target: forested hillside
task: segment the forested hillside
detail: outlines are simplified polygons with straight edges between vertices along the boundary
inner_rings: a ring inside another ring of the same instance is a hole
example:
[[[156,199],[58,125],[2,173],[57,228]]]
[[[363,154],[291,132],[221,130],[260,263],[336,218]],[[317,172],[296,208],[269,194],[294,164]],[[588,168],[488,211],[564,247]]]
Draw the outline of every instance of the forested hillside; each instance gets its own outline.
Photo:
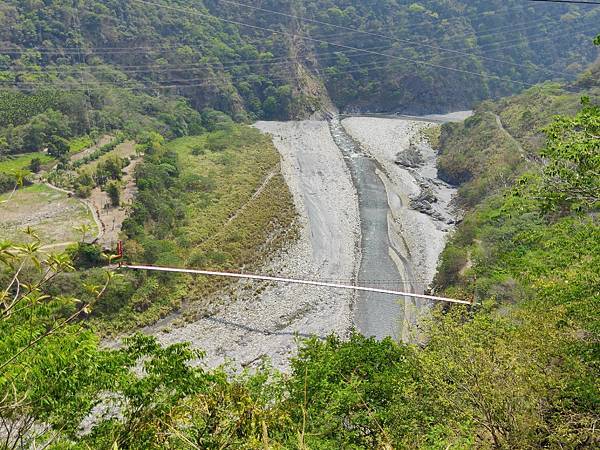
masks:
[[[496,193],[513,184],[516,178],[526,170],[539,165],[541,161],[538,151],[546,139],[543,130],[556,114],[573,115],[581,108],[581,97],[587,98],[594,104],[600,103],[600,77],[598,73],[600,64],[595,64],[582,74],[573,83],[543,83],[529,89],[518,95],[503,98],[497,101],[486,101],[477,105],[473,116],[462,123],[456,124],[446,124],[442,127],[439,144],[440,154],[438,162],[440,177],[446,181],[459,186],[459,201],[463,206],[470,207],[478,204],[491,193]]]
[[[53,88],[53,97],[68,88],[81,106],[91,110],[91,126],[115,126],[129,117],[116,99],[126,91],[139,98],[140,108],[149,116],[160,114],[143,95],[182,95],[197,110],[210,107],[240,118],[284,118],[304,116],[324,105],[328,95],[339,108],[385,111],[422,112],[466,108],[479,99],[511,93],[543,80],[572,77],[594,59],[596,52],[585,45],[600,14],[597,9],[516,1],[360,1],[353,0],[292,2],[177,1],[55,0],[45,2],[8,0],[0,5],[1,80],[4,89],[13,87],[29,92]]]

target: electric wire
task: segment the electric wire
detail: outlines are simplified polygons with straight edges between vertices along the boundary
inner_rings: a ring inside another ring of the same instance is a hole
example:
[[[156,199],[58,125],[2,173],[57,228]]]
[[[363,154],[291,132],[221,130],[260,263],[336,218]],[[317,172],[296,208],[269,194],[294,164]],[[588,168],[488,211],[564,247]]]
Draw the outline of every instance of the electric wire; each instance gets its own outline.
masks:
[[[358,50],[367,54],[380,55],[390,58],[409,62],[418,65],[424,65],[435,68],[476,76],[483,78],[493,79],[526,86],[533,86],[533,84],[499,76],[441,65],[429,62],[416,60],[409,58],[372,51],[359,49],[355,47],[300,35],[288,32],[280,31],[223,18],[206,14],[192,10],[141,0],[130,0],[137,3],[178,11],[207,18],[210,20],[224,21],[223,22],[274,33],[289,37],[292,37],[322,44],[326,44],[341,48],[352,50]]]
[[[126,66],[111,63],[107,63],[99,66],[89,65],[77,68],[77,70],[98,69],[103,69],[116,68],[120,71],[126,73],[137,73],[149,70],[156,71],[172,71],[189,70],[207,68],[236,68],[242,65],[246,66],[275,66],[287,64],[291,62],[304,60],[299,57],[282,57],[267,60],[261,59],[235,61],[224,63],[205,63],[175,64],[153,64]],[[15,69],[8,68],[13,73],[19,74],[24,73],[38,74],[43,73],[63,73],[58,68],[49,70],[47,69],[38,70],[24,69]],[[341,52],[337,50],[335,51],[326,53],[325,56],[318,59],[327,61],[337,59]],[[368,50],[390,50],[389,46],[368,48]],[[66,65],[68,66],[58,66],[56,67],[76,68],[77,66]],[[352,51],[347,53],[355,54],[360,52]],[[342,54],[346,55],[346,51]]]
[[[173,64],[169,63],[162,64],[158,63],[133,65],[127,66],[115,64],[112,62],[107,62],[103,65],[96,66],[92,65],[88,65],[84,67],[68,66],[68,70],[86,70],[90,69],[102,71],[117,70],[124,73],[143,73],[150,70],[161,72],[191,70],[204,68],[225,69],[242,65],[267,67],[286,64],[291,61],[300,61],[302,58],[294,57],[275,57],[267,59],[259,59],[243,60],[230,62],[208,63]],[[365,50],[393,50],[388,46],[374,47],[352,51],[349,50],[345,51],[336,50],[329,52],[321,53],[321,55],[331,55],[319,58],[321,60],[328,60],[336,58],[340,55],[348,56],[352,56]],[[4,66],[4,69],[13,74],[30,74],[34,75],[50,73],[63,73],[66,66],[56,66],[56,69],[33,70],[17,69],[13,67]],[[490,51],[498,51],[517,47],[523,43],[521,40],[513,41],[517,44],[496,48]],[[554,35],[548,37],[526,42],[528,44],[554,39]],[[441,56],[441,60],[448,58]],[[585,29],[586,32],[592,30]],[[138,70],[128,70],[130,69],[140,69]],[[11,82],[9,79],[4,81]]]
[[[389,35],[355,29],[348,27],[318,20],[267,9],[230,0],[219,0],[223,3],[232,4],[259,11],[275,15],[279,15],[301,21],[308,22],[339,29],[343,29],[355,33],[391,40],[396,42],[407,43],[417,47],[424,47],[444,52],[452,53],[461,57],[471,57],[476,56],[481,59],[492,61],[517,67],[531,68],[525,65],[509,61],[484,56],[462,51],[424,43],[409,39],[399,38]],[[565,75],[564,73],[541,67],[535,66],[536,68],[551,73],[555,73]]]
[[[150,51],[155,52],[164,50],[167,51],[179,48],[183,46],[188,46],[194,48],[210,48],[196,43],[190,43],[183,42],[170,45],[151,46],[107,47],[95,47],[88,49],[83,49],[80,47],[51,47],[37,46],[29,47],[24,50],[12,47],[4,47],[0,48],[0,53],[12,53],[16,54],[31,50],[39,52],[43,54],[71,54],[76,53],[81,50],[92,51],[96,54],[110,54],[129,53],[134,50],[138,51]],[[503,27],[493,28],[486,29],[486,32],[496,29],[507,28],[508,30],[496,33],[484,34],[476,34],[470,37],[485,38],[492,37],[498,34],[504,34],[509,31],[519,30],[518,26],[525,25],[537,22],[544,22],[541,24],[527,26],[527,28],[550,24],[561,20],[560,19],[552,20],[545,18],[540,18],[535,21],[526,23],[507,25]],[[336,34],[322,36],[330,38],[344,37],[354,33],[351,32]],[[447,38],[450,40],[463,39],[465,36],[458,35]],[[259,38],[247,38],[253,41],[262,42]],[[102,15],[112,19],[117,20],[112,16]],[[246,42],[246,35],[244,39]]]
[[[196,84],[189,84],[190,79],[186,79],[182,80],[161,80],[160,83],[179,82],[189,82],[185,85],[160,85],[152,87],[148,90],[154,90],[163,88],[194,87],[206,84],[209,80],[205,79],[203,81],[200,85]],[[393,58],[396,55],[389,55],[377,52],[373,52],[372,49],[365,49],[355,48],[351,50],[346,50],[347,53],[354,53],[356,52],[364,54],[366,52],[370,54],[375,53],[376,55]],[[350,73],[364,70],[363,67],[372,66],[377,63],[370,63],[362,66],[358,65],[353,65],[359,70],[347,71],[340,71],[339,74],[342,75],[346,73]],[[213,64],[215,68],[224,68],[229,64],[237,66],[242,62],[232,62],[230,63]],[[161,71],[180,71],[179,68],[171,69],[167,67],[161,68]],[[20,84],[24,86],[30,86],[35,85],[31,82],[21,81]],[[144,89],[140,87],[129,87],[130,89],[135,90]],[[383,69],[386,67],[372,67],[372,70]],[[18,82],[7,80],[5,80],[10,83],[15,84]],[[338,53],[345,54],[344,52],[334,51],[334,55]],[[235,80],[239,79],[239,76],[232,76]],[[249,75],[250,79],[256,75]],[[513,82],[519,82],[515,80],[507,80]],[[259,64],[267,64],[267,62],[262,62]],[[145,67],[143,66],[130,66],[133,67]],[[114,82],[106,84],[114,85]],[[36,74],[40,73],[39,71],[34,73]],[[485,74],[477,74],[480,75],[485,76]],[[207,67],[203,65],[199,67]],[[451,70],[454,68],[447,68]],[[246,24],[248,26],[254,26]],[[541,39],[537,41],[544,40]]]
[[[122,86],[116,85],[114,81],[95,81],[96,86],[106,86],[106,88],[116,88],[137,91],[154,91],[158,89],[166,89],[198,87],[212,85],[221,85],[224,79],[222,75],[228,75],[234,82],[245,81],[251,81],[259,75],[253,73],[242,75],[233,75],[227,72],[220,76],[197,78],[186,78],[161,80],[160,83],[179,83],[174,85],[157,84],[149,86]],[[332,73],[327,73],[329,67],[324,69],[324,75],[329,77],[329,78],[357,73],[361,73],[366,70],[394,70],[394,67],[388,62],[381,66],[381,61],[372,62],[360,65],[351,65],[352,69],[341,71],[337,70]],[[62,88],[56,87],[56,81],[49,80],[40,82],[36,81],[0,81],[0,90],[3,82],[12,86],[24,88],[29,87],[47,87],[53,90],[62,91],[77,90],[77,88]],[[270,76],[263,81],[267,82],[274,81],[288,81],[291,79],[299,80],[300,78],[293,75],[285,76]],[[129,79],[125,83],[140,83],[145,80]],[[59,80],[64,83],[72,82],[69,80]]]
[[[553,3],[572,4],[595,5],[600,5],[600,2],[589,1],[583,0],[527,0],[531,2],[549,3]]]
[[[168,89],[198,87],[211,85],[211,81],[218,82],[223,82],[223,76],[218,77],[197,79],[165,80],[160,80],[161,83],[177,82],[181,83],[186,81],[186,84],[168,85],[158,85],[147,87],[117,86],[114,81],[100,82],[96,81],[95,84],[105,86],[138,91],[150,91],[154,92],[158,89]],[[388,65],[380,66],[376,66],[380,62],[374,62],[365,64],[352,64],[353,70],[339,71],[332,74],[324,74],[330,77],[363,72],[365,69],[370,70],[375,70],[394,69]],[[5,80],[4,83],[15,85],[20,84],[20,87],[28,87],[37,86],[41,87],[48,86],[55,90],[76,90],[76,88],[63,89],[59,88],[55,88],[55,84],[50,80],[43,83],[38,83],[30,81],[18,81]],[[227,73],[234,81],[249,80],[261,75],[254,74],[238,75]],[[279,77],[269,76],[269,78],[264,80],[265,82],[274,81],[289,81],[290,77]],[[105,68],[109,70],[116,67],[110,66],[99,66],[100,69]],[[125,81],[131,83],[140,82],[140,80],[131,79]],[[202,80],[201,83],[190,84],[190,82]],[[325,67],[324,70],[326,73],[329,67]],[[515,47],[519,44],[503,48]],[[34,72],[31,74],[37,74],[40,72]],[[172,69],[176,72],[180,70]],[[59,80],[62,82],[69,80]],[[85,67],[80,70],[85,70]],[[2,82],[0,80],[0,87]]]

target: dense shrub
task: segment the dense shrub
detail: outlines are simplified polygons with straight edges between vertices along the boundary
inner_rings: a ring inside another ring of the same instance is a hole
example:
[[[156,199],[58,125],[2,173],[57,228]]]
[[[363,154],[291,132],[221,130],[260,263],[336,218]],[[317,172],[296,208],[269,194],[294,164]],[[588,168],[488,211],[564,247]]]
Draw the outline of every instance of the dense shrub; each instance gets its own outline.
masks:
[[[15,177],[9,174],[4,173],[0,172],[0,193],[2,193],[10,191],[14,188],[15,184]]]
[[[102,250],[99,245],[81,242],[69,248],[69,252],[75,266],[82,269],[100,266],[106,264],[106,258],[102,255]]]

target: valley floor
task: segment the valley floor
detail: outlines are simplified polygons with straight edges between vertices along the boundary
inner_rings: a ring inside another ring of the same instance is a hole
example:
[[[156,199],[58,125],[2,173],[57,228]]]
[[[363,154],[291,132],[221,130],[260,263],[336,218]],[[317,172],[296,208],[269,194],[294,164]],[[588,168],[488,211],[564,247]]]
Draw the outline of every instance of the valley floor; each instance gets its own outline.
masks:
[[[342,121],[342,125],[348,134],[360,144],[362,151],[378,163],[377,175],[382,180],[387,196],[387,230],[389,245],[388,251],[397,266],[402,279],[397,289],[422,294],[432,282],[436,272],[438,259],[445,245],[447,235],[455,221],[451,201],[456,190],[437,179],[436,156],[430,145],[421,138],[421,131],[432,125],[422,121],[390,118],[352,117]],[[391,320],[401,321],[399,337],[406,342],[413,342],[421,339],[418,328],[419,316],[428,311],[430,303],[411,298],[400,299],[400,316]],[[421,161],[413,167],[406,167],[397,163],[399,153],[406,152],[411,146],[421,154]],[[378,326],[372,323],[372,318],[360,316],[360,307],[355,318],[361,332],[381,336],[372,330]],[[437,121],[444,121],[446,116],[436,116]],[[360,323],[367,323],[364,330]],[[451,113],[447,120],[455,118]],[[369,311],[364,309],[367,316]]]
[[[172,315],[145,329],[146,333],[155,334],[163,344],[188,341],[206,352],[205,365],[214,366],[229,362],[235,367],[254,366],[267,357],[276,368],[285,370],[296,348],[295,337],[323,336],[333,333],[344,336],[354,327],[369,334],[372,330],[362,330],[361,326],[367,322],[376,327],[378,318],[360,316],[380,313],[379,308],[360,308],[362,299],[350,292],[308,286],[260,284],[243,281],[236,284],[216,301],[220,306],[180,327],[180,314]],[[255,127],[271,135],[281,157],[281,171],[290,189],[299,218],[299,238],[273,259],[262,272],[288,277],[350,283],[356,282],[361,266],[361,216],[356,188],[343,153],[334,141],[328,123],[324,121],[258,122]],[[374,158],[381,169],[377,172],[387,192],[389,252],[401,275],[397,285],[414,292],[423,292],[435,275],[437,261],[453,222],[450,205],[453,190],[436,179],[435,154],[420,138],[420,133],[427,123],[402,119],[350,118],[342,122],[345,129],[360,145],[368,157]],[[406,341],[415,341],[415,327],[420,311],[427,311],[428,305],[401,300],[398,317],[387,317],[387,322],[396,323],[401,332],[399,336]],[[408,169],[395,164],[396,154],[415,142],[419,143],[424,162],[418,169]],[[430,191],[431,209],[417,212],[413,201],[425,188]],[[382,338],[389,332],[372,333]]]
[[[356,194],[341,154],[332,139],[326,122],[306,121],[302,122],[262,122],[255,125],[260,129],[273,135],[274,142],[281,155],[281,170],[293,196],[294,203],[299,214],[299,239],[271,261],[265,272],[293,277],[350,281],[354,279],[359,237],[359,224]],[[285,369],[296,347],[295,337],[322,336],[332,333],[345,335],[352,326],[351,308],[353,301],[352,293],[308,286],[263,284],[260,289],[241,281],[233,289],[217,312],[165,333],[160,332],[178,318],[173,315],[144,330],[156,335],[163,344],[187,341],[207,352],[205,363],[211,367],[231,360],[235,367],[254,365],[267,356],[277,368]]]

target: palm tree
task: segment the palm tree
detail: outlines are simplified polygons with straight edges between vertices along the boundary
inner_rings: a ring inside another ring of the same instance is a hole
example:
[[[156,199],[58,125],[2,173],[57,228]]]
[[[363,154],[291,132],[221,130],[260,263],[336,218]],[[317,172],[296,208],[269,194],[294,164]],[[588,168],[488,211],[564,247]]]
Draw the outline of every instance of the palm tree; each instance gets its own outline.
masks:
[[[92,228],[90,224],[85,223],[81,225],[73,227],[73,229],[81,234],[81,238],[80,242],[83,243],[85,242],[85,239],[87,235],[91,230]]]

